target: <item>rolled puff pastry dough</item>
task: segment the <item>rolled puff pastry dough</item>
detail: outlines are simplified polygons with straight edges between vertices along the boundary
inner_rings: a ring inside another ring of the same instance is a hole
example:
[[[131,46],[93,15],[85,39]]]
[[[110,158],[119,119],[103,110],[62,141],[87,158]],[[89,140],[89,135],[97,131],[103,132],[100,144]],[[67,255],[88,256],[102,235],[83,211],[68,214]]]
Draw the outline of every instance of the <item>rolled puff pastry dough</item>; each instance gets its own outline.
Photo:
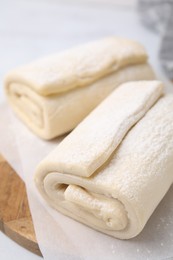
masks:
[[[166,95],[160,98],[163,93],[163,85],[157,81],[134,82],[123,84],[107,98],[70,134],[61,142],[59,146],[44,159],[38,166],[36,170],[35,179],[36,186],[43,197],[50,205],[62,213],[75,219],[97,230],[115,237],[123,239],[128,239],[133,237],[140,233],[151,215],[171,185],[173,180],[172,168],[173,164],[173,95]]]
[[[104,99],[108,95],[118,86],[126,81],[141,80],[150,80],[155,78],[154,74],[149,64],[147,64],[147,56],[145,50],[140,44],[133,41],[114,37],[110,37],[58,54],[50,56],[14,70],[8,73],[5,80],[5,91],[9,102],[16,113],[33,132],[45,139],[50,139],[70,131]]]

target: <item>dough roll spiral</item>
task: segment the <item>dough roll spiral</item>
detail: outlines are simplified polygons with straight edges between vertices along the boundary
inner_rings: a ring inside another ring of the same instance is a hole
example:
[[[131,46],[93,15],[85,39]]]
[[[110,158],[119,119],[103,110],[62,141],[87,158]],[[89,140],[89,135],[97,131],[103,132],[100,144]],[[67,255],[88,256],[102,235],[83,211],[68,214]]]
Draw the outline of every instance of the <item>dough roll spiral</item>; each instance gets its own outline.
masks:
[[[137,235],[141,232],[149,218],[171,185],[173,180],[173,173],[172,175],[173,164],[173,95],[169,94],[163,95],[163,85],[158,81],[141,81],[135,82],[125,83],[115,90],[60,143],[55,150],[50,153],[37,167],[35,177],[35,183],[40,193],[49,205],[66,215],[95,229],[112,236],[122,239],[128,239]]]

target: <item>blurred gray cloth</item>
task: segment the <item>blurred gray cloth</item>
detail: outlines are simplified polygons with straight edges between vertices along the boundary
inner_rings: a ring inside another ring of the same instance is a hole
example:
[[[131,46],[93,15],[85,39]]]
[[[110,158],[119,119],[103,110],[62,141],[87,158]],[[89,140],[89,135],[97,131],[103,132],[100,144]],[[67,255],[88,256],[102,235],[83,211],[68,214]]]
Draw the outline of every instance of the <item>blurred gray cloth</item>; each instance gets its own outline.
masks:
[[[159,55],[163,68],[170,79],[173,80],[173,0],[139,0],[138,3],[138,9],[140,13],[142,20],[143,23],[150,29],[155,31],[161,35],[161,39]]]

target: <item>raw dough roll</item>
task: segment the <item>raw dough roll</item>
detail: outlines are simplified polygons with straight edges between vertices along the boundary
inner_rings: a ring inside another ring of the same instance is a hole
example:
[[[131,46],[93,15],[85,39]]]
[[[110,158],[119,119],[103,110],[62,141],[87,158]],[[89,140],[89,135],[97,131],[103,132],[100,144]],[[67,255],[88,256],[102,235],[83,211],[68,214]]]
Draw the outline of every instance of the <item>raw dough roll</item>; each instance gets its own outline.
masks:
[[[35,179],[36,186],[43,197],[50,205],[62,213],[75,219],[97,230],[115,237],[123,239],[128,239],[133,237],[140,233],[151,215],[169,188],[173,180],[172,168],[173,166],[173,95],[167,95],[161,98],[163,91],[163,85],[157,81],[142,81],[123,84],[108,97],[63,140],[54,151],[49,154],[38,166],[36,170]]]
[[[114,37],[111,37],[82,46],[65,52],[48,57],[12,71],[6,76],[5,83],[5,89],[9,102],[16,113],[34,133],[45,139],[50,139],[70,131],[114,89],[119,85],[127,81],[140,80],[149,80],[155,77],[151,68],[147,63],[147,56],[143,47],[138,43],[132,41]]]

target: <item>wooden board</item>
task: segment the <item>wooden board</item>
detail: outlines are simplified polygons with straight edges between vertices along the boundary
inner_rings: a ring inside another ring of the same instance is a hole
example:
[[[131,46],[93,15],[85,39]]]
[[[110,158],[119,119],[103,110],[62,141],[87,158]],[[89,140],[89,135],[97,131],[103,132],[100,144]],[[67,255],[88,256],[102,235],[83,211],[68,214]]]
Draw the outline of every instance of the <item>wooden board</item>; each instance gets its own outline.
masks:
[[[38,245],[35,234],[34,228],[30,211],[24,182],[21,179],[12,168],[4,158],[0,154],[0,230],[9,237],[16,242],[27,249],[38,255],[42,255]]]

